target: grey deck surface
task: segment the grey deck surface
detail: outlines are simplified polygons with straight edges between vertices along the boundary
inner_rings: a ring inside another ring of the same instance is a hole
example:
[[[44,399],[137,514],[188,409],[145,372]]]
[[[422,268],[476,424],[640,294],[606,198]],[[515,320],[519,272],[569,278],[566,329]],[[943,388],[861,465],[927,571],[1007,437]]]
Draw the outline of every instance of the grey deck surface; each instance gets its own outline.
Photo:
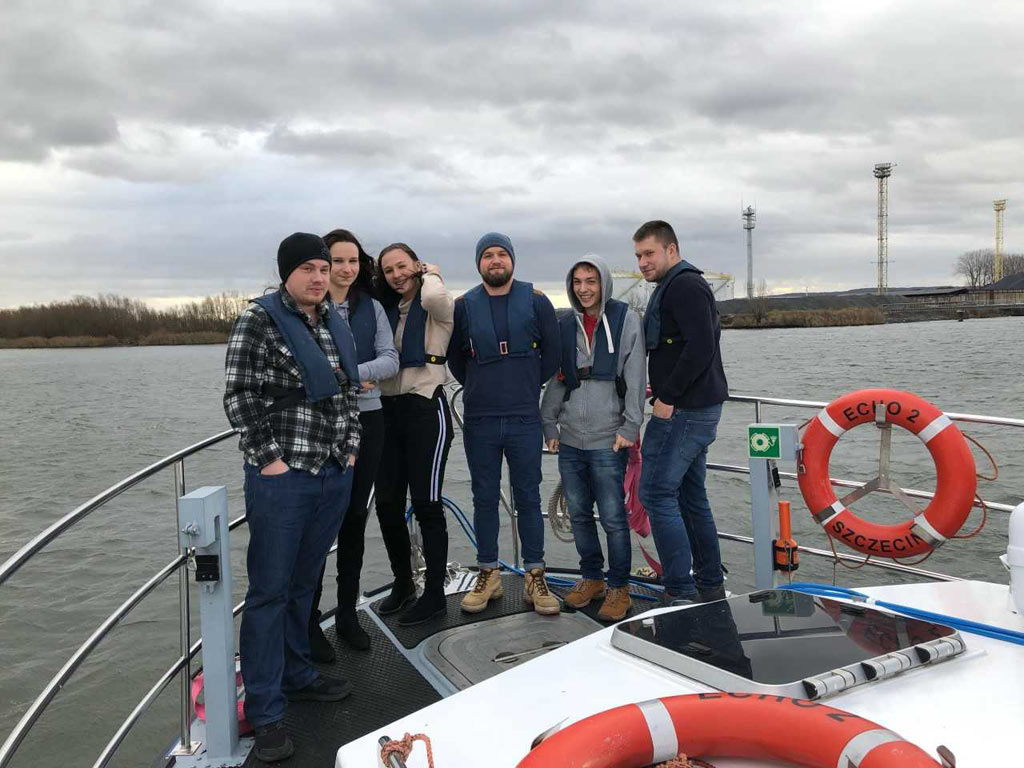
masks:
[[[524,578],[515,573],[502,573],[504,596],[491,601],[485,610],[476,614],[465,613],[460,608],[460,602],[465,593],[451,594],[447,596],[447,613],[423,624],[411,627],[403,627],[398,624],[399,613],[386,616],[379,616],[405,648],[410,649],[414,648],[424,640],[438,632],[473,623],[532,610],[523,600]],[[380,601],[371,605],[371,610],[376,612]]]
[[[295,755],[285,762],[269,764],[256,760],[251,754],[245,768],[262,768],[269,765],[278,765],[290,768],[333,768],[336,751],[344,744],[382,727],[388,723],[440,700],[440,696],[434,689],[397,650],[365,612],[359,612],[360,625],[370,634],[372,645],[371,651],[362,652],[352,651],[336,640],[333,624],[325,633],[339,655],[332,665],[318,665],[325,675],[348,678],[353,684],[354,692],[343,701],[330,703],[312,702],[289,702],[285,721],[295,746]],[[403,734],[387,734],[399,739]]]

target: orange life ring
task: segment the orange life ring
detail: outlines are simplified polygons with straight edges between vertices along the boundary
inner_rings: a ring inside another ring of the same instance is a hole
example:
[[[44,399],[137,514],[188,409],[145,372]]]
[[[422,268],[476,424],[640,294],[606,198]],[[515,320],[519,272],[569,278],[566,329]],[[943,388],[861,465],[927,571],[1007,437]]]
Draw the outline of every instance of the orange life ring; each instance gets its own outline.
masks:
[[[614,708],[581,720],[549,736],[520,761],[517,768],[638,768],[670,759],[683,752],[689,757],[736,757],[787,761],[812,768],[834,768],[838,765],[860,768],[941,768],[941,764],[921,749],[885,728],[851,713],[810,701],[762,694],[717,692],[668,697]]]
[[[891,389],[866,389],[844,395],[827,406],[809,423],[802,436],[802,456],[798,468],[799,487],[812,516],[835,539],[865,554],[893,558],[905,557],[923,554],[942,544],[962,527],[972,509],[977,487],[976,469],[972,453],[962,433],[937,407],[913,394]],[[900,426],[917,436],[929,451],[936,466],[937,484],[934,498],[919,515],[903,523],[884,525],[861,519],[839,502],[830,482],[829,461],[833,448],[844,433],[857,426],[874,422],[876,404],[884,404],[886,421]]]

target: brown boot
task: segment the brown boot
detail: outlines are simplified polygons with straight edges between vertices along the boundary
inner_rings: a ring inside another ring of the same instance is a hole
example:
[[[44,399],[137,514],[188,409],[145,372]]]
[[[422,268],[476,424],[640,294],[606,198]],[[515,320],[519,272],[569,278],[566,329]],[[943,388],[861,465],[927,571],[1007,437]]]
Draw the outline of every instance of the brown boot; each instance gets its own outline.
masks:
[[[598,619],[607,622],[614,622],[622,620],[628,613],[632,605],[628,586],[610,588],[598,613]]]
[[[545,572],[543,568],[533,568],[525,574],[525,582],[524,599],[528,604],[532,604],[536,613],[544,615],[554,615],[560,613],[560,602],[549,590],[545,577]]]
[[[583,578],[575,583],[570,591],[565,595],[564,600],[567,605],[575,609],[583,608],[593,600],[603,598],[606,592],[606,585],[603,579],[598,580]]]
[[[461,610],[470,613],[478,613],[485,610],[490,600],[503,596],[503,586],[499,569],[480,568],[474,588],[461,600]]]

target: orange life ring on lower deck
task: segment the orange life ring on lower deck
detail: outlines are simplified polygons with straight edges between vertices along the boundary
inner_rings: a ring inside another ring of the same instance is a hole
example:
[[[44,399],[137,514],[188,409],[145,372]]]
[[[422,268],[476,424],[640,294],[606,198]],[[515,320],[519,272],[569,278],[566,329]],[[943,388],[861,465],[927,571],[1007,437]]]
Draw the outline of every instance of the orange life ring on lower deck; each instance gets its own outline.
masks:
[[[894,558],[924,554],[942,544],[962,527],[971,511],[977,488],[976,466],[969,447],[961,431],[934,405],[911,393],[887,389],[866,389],[846,394],[828,405],[809,423],[802,436],[802,456],[798,468],[799,487],[811,514],[829,535],[863,554]],[[908,430],[922,441],[930,453],[936,466],[937,476],[935,496],[924,510],[910,521],[891,525],[878,524],[859,518],[838,500],[830,482],[829,461],[833,448],[844,433],[857,426],[875,422],[875,407],[884,404],[886,421]]]
[[[941,768],[942,764],[915,745],[879,725],[850,713],[810,701],[762,694],[717,692],[667,697],[607,710],[575,723],[545,739],[518,764],[518,768],[638,768],[667,760],[683,752],[689,757],[734,757],[781,760],[813,768],[834,768],[838,765],[860,768]]]

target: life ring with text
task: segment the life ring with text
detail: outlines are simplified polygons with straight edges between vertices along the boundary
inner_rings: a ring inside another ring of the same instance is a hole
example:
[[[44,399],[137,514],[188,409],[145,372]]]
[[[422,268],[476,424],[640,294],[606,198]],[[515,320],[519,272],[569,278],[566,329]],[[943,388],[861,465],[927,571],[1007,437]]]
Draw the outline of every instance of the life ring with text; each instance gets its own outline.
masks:
[[[922,555],[941,545],[961,528],[971,511],[977,488],[976,466],[969,445],[961,432],[941,410],[914,394],[892,389],[867,389],[849,393],[832,402],[813,418],[801,436],[802,456],[798,468],[799,487],[811,514],[830,536],[863,554],[894,558]],[[936,466],[937,483],[934,497],[924,510],[912,519],[901,523],[886,525],[862,520],[839,501],[830,482],[829,461],[833,449],[842,435],[857,426],[876,422],[876,405],[884,405],[885,420],[911,432],[926,446]]]
[[[610,709],[577,722],[545,738],[518,764],[518,768],[639,768],[669,760],[682,753],[690,757],[733,757],[779,760],[813,768],[942,768],[942,764],[918,747],[893,732],[859,716],[811,701],[765,694],[717,692],[666,697]]]

